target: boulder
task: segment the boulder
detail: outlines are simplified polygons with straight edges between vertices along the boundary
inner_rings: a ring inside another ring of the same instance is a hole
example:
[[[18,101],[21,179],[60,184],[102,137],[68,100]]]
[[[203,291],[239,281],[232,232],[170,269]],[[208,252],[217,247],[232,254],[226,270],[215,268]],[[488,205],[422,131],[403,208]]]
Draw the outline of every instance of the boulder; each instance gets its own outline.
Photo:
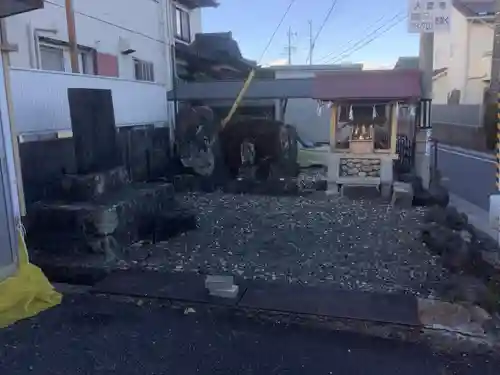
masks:
[[[456,230],[461,230],[466,229],[468,222],[468,218],[466,214],[461,213],[454,207],[447,207],[445,211],[446,215],[446,225],[450,228]]]
[[[433,198],[431,194],[426,190],[421,189],[423,190],[414,190],[414,194],[413,205],[423,207],[428,206],[432,206]]]
[[[461,213],[454,207],[448,207],[444,208],[437,205],[430,208],[426,213],[424,217],[424,221],[428,223],[433,222],[447,227],[454,230],[459,230],[468,229],[468,218],[466,214]]]
[[[430,208],[429,208],[425,214],[424,218],[424,222],[429,223],[437,223],[437,224],[445,226],[447,221],[446,216],[446,211],[442,208],[438,206],[434,206]]]
[[[453,236],[453,232],[448,228],[441,226],[436,223],[429,223],[424,226],[422,233],[422,240],[433,254],[441,255],[447,250],[448,239]]]
[[[471,276],[461,275],[454,275],[443,284],[440,293],[445,298],[454,302],[464,302],[480,306],[489,311],[496,309],[498,303],[494,295],[480,279]]]
[[[429,188],[429,192],[432,198],[430,202],[431,204],[440,206],[441,207],[447,207],[449,203],[449,194],[446,188],[440,185],[435,184],[437,185],[434,185]]]
[[[447,236],[446,240],[446,244],[444,250],[441,255],[442,255],[442,261],[443,265],[451,271],[458,273],[467,269],[471,268],[473,263],[474,258],[473,253],[470,247],[468,242],[462,237],[460,233],[451,232],[453,233]]]

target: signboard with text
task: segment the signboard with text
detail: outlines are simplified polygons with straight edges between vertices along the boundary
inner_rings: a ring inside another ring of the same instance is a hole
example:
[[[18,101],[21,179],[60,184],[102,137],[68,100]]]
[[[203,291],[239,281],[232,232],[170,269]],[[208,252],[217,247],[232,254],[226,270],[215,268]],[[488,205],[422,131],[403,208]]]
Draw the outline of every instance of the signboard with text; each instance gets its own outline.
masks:
[[[424,33],[445,32],[449,32],[452,6],[452,0],[409,0],[408,17],[408,31],[411,33]]]

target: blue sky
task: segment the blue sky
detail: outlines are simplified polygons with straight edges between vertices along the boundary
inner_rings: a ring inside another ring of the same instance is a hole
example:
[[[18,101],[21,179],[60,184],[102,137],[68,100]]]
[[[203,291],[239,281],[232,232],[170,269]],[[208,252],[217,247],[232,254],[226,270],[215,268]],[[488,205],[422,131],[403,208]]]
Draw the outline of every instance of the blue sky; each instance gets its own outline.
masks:
[[[404,17],[407,12],[407,0],[338,0],[335,9],[317,41],[313,59],[314,63],[353,62],[363,62],[374,67],[392,65],[399,56],[416,56],[418,52],[418,35],[408,34],[405,20],[372,42],[349,55],[337,56],[342,50],[351,53],[352,47],[356,42],[363,43],[362,38],[377,28],[394,23],[388,21],[401,11]],[[202,9],[203,32],[233,31],[233,37],[238,41],[244,57],[251,59],[258,60],[276,26],[291,0],[220,0],[220,7],[213,9]],[[261,63],[265,64],[286,62],[287,31],[290,26],[295,34],[292,42],[296,48],[291,61],[296,64],[304,64],[307,58],[309,41],[309,19],[313,24],[313,35],[318,30],[333,0],[296,0],[291,10],[277,34]]]

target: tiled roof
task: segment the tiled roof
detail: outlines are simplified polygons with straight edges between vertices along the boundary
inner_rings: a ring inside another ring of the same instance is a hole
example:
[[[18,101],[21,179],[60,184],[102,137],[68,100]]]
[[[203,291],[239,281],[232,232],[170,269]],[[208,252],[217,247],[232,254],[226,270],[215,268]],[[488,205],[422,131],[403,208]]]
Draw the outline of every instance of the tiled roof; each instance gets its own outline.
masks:
[[[376,99],[381,100],[421,98],[421,72],[417,69],[397,69],[395,70],[351,71],[340,71],[325,73],[317,73],[314,80],[313,87],[313,98],[321,100],[367,100]]]

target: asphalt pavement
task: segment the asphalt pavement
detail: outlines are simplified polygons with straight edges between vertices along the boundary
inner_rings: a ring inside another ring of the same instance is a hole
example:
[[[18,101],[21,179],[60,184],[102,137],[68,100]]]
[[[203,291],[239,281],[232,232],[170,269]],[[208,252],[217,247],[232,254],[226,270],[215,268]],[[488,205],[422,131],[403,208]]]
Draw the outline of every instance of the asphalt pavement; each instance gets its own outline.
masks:
[[[133,303],[86,295],[73,295],[65,298],[62,305],[0,332],[0,373],[12,375],[43,374],[123,374],[184,374],[336,374],[405,375],[498,374],[500,362],[488,357],[437,355],[425,346],[373,338],[349,333],[337,333],[254,321],[245,317],[215,316],[205,311],[188,311],[146,303]]]
[[[452,193],[457,195],[461,198],[485,210],[489,210],[489,196],[496,192],[496,161],[492,155],[481,153],[444,145],[440,145],[438,155],[438,167],[441,171],[444,179],[444,183]]]

